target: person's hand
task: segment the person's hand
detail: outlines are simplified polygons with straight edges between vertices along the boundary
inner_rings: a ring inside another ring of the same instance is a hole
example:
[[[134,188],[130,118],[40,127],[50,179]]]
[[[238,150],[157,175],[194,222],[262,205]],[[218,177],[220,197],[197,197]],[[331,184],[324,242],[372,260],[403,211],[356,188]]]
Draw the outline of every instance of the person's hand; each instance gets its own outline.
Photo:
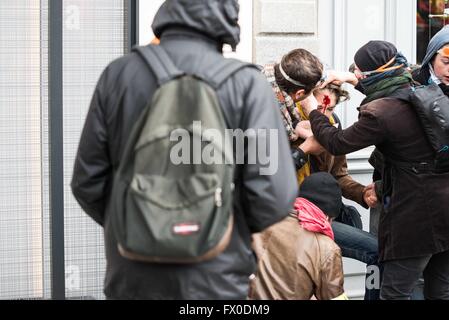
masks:
[[[372,184],[366,187],[365,188],[363,191],[363,198],[366,204],[371,208],[376,208],[378,204],[378,201],[377,196],[375,190],[375,185],[373,182]]]
[[[303,144],[300,145],[301,150],[305,153],[308,154],[316,155],[317,156],[323,153],[326,150],[321,145],[316,139],[313,135],[305,140]]]
[[[310,121],[302,121],[300,122],[299,122],[295,129],[295,131],[296,135],[300,137],[301,139],[305,140],[310,137],[313,136],[313,131],[312,133]]]
[[[328,72],[327,70],[326,80],[321,84],[320,89],[326,88],[325,87],[329,84],[333,83],[331,84],[341,85],[344,83],[349,83],[353,85],[353,86],[357,86],[358,82],[358,80],[354,73],[348,72],[342,72],[333,70],[329,70]]]
[[[308,117],[310,113],[318,108],[318,102],[313,94],[310,94],[307,98],[301,101],[301,106],[303,111],[307,117]]]

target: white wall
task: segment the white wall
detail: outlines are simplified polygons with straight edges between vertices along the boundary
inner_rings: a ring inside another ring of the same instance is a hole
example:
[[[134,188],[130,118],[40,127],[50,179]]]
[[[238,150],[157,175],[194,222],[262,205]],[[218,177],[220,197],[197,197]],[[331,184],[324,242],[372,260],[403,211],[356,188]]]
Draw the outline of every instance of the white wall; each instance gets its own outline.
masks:
[[[230,48],[225,48],[226,57],[232,57],[251,62],[252,60],[252,0],[240,0],[240,16],[239,23],[241,27],[241,41],[235,53],[230,52]],[[154,37],[151,27],[152,22],[157,11],[160,6],[164,1],[162,0],[139,0],[139,45],[148,44]]]
[[[308,50],[315,54],[319,52],[317,8],[317,0],[253,0],[254,6],[254,37],[253,54],[256,63],[263,65],[267,63],[280,60],[284,54],[292,50],[300,47]]]

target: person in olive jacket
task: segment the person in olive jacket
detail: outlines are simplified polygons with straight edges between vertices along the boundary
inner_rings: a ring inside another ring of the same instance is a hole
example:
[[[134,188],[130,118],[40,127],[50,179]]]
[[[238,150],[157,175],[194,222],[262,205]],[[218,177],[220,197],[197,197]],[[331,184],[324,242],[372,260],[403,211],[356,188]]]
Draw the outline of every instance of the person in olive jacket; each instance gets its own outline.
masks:
[[[414,82],[407,68],[407,61],[397,50],[393,44],[383,41],[371,41],[360,49],[355,56],[355,74],[331,75],[329,81],[342,80],[359,86],[366,96],[360,109],[359,120],[346,130],[339,131],[330,124],[325,116],[312,107],[308,109],[313,132],[319,143],[334,155],[347,154],[374,145],[382,154],[384,158],[382,173],[382,209],[379,228],[379,255],[384,268],[381,295],[381,299],[409,299],[421,275],[424,274],[425,283],[424,294],[426,299],[449,299],[449,209],[449,173],[435,173],[433,167],[434,153],[412,105],[405,101],[394,97],[398,90],[409,88]]]

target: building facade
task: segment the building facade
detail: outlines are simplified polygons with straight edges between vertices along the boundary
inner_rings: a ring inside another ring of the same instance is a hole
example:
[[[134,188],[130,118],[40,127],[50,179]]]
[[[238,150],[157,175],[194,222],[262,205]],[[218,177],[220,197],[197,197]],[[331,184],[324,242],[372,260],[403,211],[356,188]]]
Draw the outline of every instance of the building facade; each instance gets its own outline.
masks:
[[[83,213],[71,195],[69,183],[78,142],[95,84],[105,66],[114,59],[126,53],[133,43],[145,44],[152,40],[151,22],[162,0],[25,0],[5,1],[0,2],[0,157],[0,299],[34,299],[65,298],[103,299],[102,286],[105,267],[102,230]],[[368,40],[381,39],[393,42],[414,63],[420,61],[430,36],[446,23],[448,0],[240,0],[241,10],[242,41],[235,54],[226,49],[226,55],[261,64],[278,60],[289,50],[300,47],[310,50],[335,69],[346,71],[356,50]],[[365,265],[345,258],[346,288],[350,297],[360,299],[363,295]],[[370,183],[372,169],[367,162],[371,150],[367,149],[348,156],[350,170],[355,179],[366,184]],[[351,125],[357,118],[356,108],[363,97],[352,90],[352,100],[338,108],[337,112],[345,127]],[[369,211],[357,207],[363,214],[364,228],[369,229]]]

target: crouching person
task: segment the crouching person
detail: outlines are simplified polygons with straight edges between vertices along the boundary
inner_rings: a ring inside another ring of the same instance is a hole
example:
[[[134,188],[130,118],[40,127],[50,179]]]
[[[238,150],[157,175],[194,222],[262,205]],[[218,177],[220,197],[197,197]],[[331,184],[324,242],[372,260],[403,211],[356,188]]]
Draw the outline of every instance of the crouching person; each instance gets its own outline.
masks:
[[[310,176],[305,179],[300,189],[300,193],[290,216],[257,236],[255,248],[258,258],[258,268],[257,272],[251,281],[249,298],[256,300],[309,300],[314,296],[320,300],[340,299],[346,297],[343,286],[344,280],[341,251],[334,241],[334,236],[330,222],[340,214],[342,192],[336,180],[328,173],[321,172]]]

